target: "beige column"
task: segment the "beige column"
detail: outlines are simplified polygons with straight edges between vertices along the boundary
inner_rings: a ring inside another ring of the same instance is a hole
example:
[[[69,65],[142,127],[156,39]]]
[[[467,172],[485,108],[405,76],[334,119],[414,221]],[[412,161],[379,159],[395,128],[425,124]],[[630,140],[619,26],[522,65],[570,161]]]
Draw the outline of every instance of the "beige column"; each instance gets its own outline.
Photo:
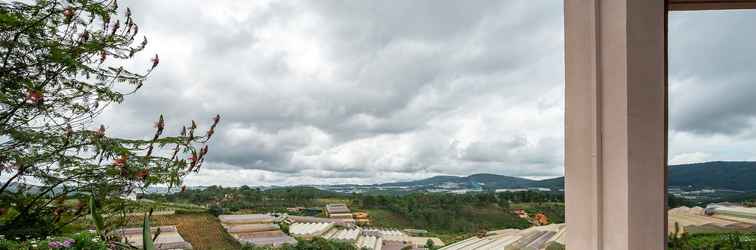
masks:
[[[646,250],[665,249],[666,199],[666,159],[665,6],[663,0],[565,0],[566,85],[565,152],[567,242],[568,249],[583,250]]]

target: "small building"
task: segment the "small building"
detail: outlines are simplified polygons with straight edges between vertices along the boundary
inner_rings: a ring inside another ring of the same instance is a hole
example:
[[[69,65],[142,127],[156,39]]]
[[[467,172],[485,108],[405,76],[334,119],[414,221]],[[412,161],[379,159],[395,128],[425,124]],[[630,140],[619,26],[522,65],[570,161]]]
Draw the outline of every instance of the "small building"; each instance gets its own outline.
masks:
[[[308,239],[321,236],[327,232],[334,228],[335,224],[331,223],[295,223],[289,226],[289,233],[293,236]]]
[[[328,235],[327,239],[331,240],[349,242],[356,242],[360,236],[362,231],[362,230],[358,228],[353,228],[355,229],[344,229],[336,231],[333,235]]]
[[[258,246],[267,246],[278,247],[287,244],[296,244],[297,240],[280,230],[280,226],[274,223],[278,221],[277,217],[267,214],[246,214],[244,215],[223,215],[219,216],[222,225],[231,236],[242,244],[248,244]]]
[[[154,242],[156,249],[179,249],[188,250],[192,249],[192,245],[188,242],[184,240],[177,230],[176,226],[160,226],[160,227],[151,227],[151,233],[153,236],[159,232]],[[143,244],[143,233],[142,228],[128,228],[116,230],[112,233],[122,238],[124,242],[136,247],[141,248]]]
[[[352,214],[350,213],[333,213],[328,215],[330,216],[328,217],[335,219],[354,219]]]
[[[364,212],[356,212],[352,214],[355,220],[356,219],[368,219],[369,217],[368,213]]]
[[[715,214],[719,214],[728,216],[744,218],[749,219],[756,219],[756,208],[737,206],[715,205],[711,205],[706,208],[712,212],[709,213]]]
[[[337,225],[346,227],[350,228],[355,226],[356,223],[354,219],[345,219],[327,218],[308,216],[287,216],[285,220],[291,223],[332,223]]]
[[[435,237],[423,237],[401,236],[384,236],[383,239],[384,242],[401,242],[405,245],[411,245],[415,247],[423,247],[427,245],[428,241],[433,242],[433,245],[437,247],[441,247],[446,244],[440,239]]]
[[[362,234],[366,236],[386,237],[391,236],[409,236],[403,232],[396,229],[373,228],[363,228],[363,230]]]
[[[218,217],[222,224],[271,224],[276,221],[276,217],[266,214],[245,214],[243,215],[222,215],[218,216]]]
[[[537,225],[547,225],[549,224],[549,220],[547,216],[545,214],[541,213],[536,213],[534,217],[534,221],[535,220]]]
[[[359,238],[356,244],[356,246],[360,249],[378,250],[382,250],[383,246],[383,242],[382,238],[378,237],[370,236],[364,236]]]
[[[352,216],[355,220],[358,225],[370,225],[370,221],[368,213],[364,212],[354,212],[356,213],[352,213]]]
[[[515,209],[514,212],[518,217],[523,218],[527,218],[528,216],[527,212],[523,209]]]
[[[326,212],[329,217],[330,217],[334,214],[349,214],[351,218],[351,210],[344,204],[329,204],[327,205],[326,206]]]
[[[537,226],[522,230],[518,229],[506,229],[486,232],[485,237],[472,237],[440,248],[440,250],[461,250],[484,249],[511,250],[540,250],[544,249],[550,245],[563,246],[566,233],[566,228],[564,224],[553,224],[545,226]]]

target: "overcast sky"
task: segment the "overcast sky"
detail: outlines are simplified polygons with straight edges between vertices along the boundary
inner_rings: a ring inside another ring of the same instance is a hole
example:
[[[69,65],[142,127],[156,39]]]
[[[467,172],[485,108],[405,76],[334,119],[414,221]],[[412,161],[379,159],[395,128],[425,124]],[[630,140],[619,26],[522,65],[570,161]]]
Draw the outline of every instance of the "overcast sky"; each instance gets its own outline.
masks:
[[[421,178],[440,174],[461,175],[488,173],[537,178],[563,175],[564,62],[562,1],[435,1],[201,1],[155,1],[125,1],[120,4],[131,8],[150,45],[136,61],[148,63],[150,54],[160,53],[161,64],[139,93],[112,107],[100,118],[115,135],[143,137],[150,134],[153,121],[163,112],[174,134],[187,120],[196,119],[206,126],[216,112],[223,117],[203,171],[186,179],[188,185],[258,185],[372,183]],[[671,105],[670,162],[679,163],[713,160],[756,160],[756,105],[756,35],[753,30],[756,12],[741,12],[723,17],[722,12],[671,15]]]

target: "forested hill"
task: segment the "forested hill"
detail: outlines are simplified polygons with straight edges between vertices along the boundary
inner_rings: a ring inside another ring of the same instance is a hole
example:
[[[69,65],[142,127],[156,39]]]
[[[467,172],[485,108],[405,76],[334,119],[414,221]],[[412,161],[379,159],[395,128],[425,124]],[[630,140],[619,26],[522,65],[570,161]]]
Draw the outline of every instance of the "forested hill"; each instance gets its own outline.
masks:
[[[756,190],[756,162],[718,162],[710,162],[669,166],[669,186],[674,187],[686,187],[743,190],[752,191]],[[522,178],[490,174],[477,174],[465,177],[451,176],[438,176],[426,179],[414,181],[381,184],[381,186],[411,186],[432,188],[453,185],[469,188],[525,188],[542,187],[556,189],[562,189],[564,185],[564,177],[542,180],[538,181]]]
[[[425,179],[414,181],[379,184],[382,186],[405,186],[426,187],[430,187],[450,185],[457,185],[461,187],[476,187],[499,188],[507,188],[530,187],[536,184],[538,181],[522,178],[491,174],[477,174],[464,177],[454,176],[437,176]]]
[[[716,162],[711,162],[670,166],[669,173],[669,186],[673,186],[682,187],[691,186],[699,188],[712,188],[741,190],[756,191],[756,162],[725,162],[720,161]]]

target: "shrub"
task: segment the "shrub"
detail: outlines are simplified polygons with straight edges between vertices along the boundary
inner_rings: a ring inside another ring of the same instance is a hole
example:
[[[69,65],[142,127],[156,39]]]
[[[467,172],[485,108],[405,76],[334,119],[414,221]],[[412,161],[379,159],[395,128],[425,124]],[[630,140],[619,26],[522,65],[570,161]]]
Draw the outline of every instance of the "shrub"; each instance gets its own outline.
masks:
[[[224,209],[220,206],[216,205],[210,205],[208,209],[208,213],[212,214],[212,215],[217,217],[218,216],[224,213]]]
[[[49,239],[39,240],[32,239],[21,241],[22,240],[0,239],[0,250],[15,250],[19,249],[40,250],[60,249],[73,250],[105,250],[109,248],[106,243],[100,240],[96,234],[87,232],[84,232],[75,234],[70,237],[50,237]]]

